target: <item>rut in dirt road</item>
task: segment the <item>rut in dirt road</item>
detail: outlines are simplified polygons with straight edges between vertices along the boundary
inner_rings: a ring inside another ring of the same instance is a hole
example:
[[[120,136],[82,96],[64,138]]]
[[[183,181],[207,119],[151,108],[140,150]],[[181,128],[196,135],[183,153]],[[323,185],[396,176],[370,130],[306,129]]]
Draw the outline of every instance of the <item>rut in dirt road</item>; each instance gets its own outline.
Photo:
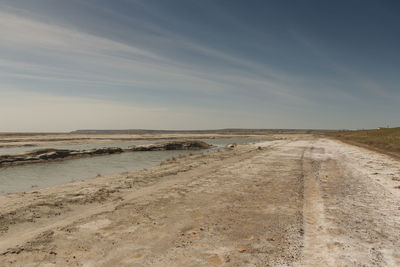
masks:
[[[325,217],[324,204],[322,198],[320,184],[320,174],[321,162],[312,159],[312,152],[315,148],[313,147],[304,151],[302,157],[304,188],[304,197],[303,220],[305,234],[304,237],[303,262],[303,266],[317,266],[320,264],[326,266],[333,266],[334,262],[328,249],[328,237],[325,222]]]
[[[304,219],[305,229],[303,262],[305,266],[317,266],[322,263],[328,266],[400,266],[400,254],[397,249],[400,245],[400,201],[399,194],[393,190],[392,176],[383,176],[377,177],[377,168],[373,169],[368,173],[362,165],[363,161],[378,165],[386,164],[389,170],[388,161],[392,163],[393,168],[399,168],[400,163],[382,156],[376,156],[376,153],[345,145],[346,150],[335,141],[320,139],[313,143],[311,148],[306,151],[304,163],[305,177],[305,200]],[[365,157],[365,153],[371,153],[378,158],[369,160]],[[353,157],[347,156],[350,151]],[[343,149],[339,151],[338,147]],[[386,186],[388,182],[390,186]]]

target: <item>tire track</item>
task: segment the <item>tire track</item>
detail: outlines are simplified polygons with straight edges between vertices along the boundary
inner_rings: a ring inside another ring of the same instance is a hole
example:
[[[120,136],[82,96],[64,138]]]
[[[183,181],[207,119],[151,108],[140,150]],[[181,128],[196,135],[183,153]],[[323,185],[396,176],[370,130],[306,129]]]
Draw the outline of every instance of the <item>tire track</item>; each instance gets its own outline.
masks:
[[[321,162],[313,159],[313,147],[304,150],[302,157],[304,188],[304,204],[303,211],[304,239],[303,260],[300,266],[336,266],[328,248],[329,237],[326,229],[325,214],[325,210],[320,185],[320,176]]]

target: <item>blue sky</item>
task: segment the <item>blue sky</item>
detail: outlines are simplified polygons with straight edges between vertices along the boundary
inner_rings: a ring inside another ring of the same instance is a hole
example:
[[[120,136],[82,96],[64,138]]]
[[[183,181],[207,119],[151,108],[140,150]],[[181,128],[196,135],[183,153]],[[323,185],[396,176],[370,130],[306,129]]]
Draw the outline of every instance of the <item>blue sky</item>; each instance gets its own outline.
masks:
[[[120,129],[140,128],[155,129],[267,128],[369,128],[400,125],[400,77],[400,3],[396,1],[349,0],[345,1],[299,1],[173,0],[169,1],[157,0],[68,0],[0,0],[0,131],[66,131],[85,128]]]

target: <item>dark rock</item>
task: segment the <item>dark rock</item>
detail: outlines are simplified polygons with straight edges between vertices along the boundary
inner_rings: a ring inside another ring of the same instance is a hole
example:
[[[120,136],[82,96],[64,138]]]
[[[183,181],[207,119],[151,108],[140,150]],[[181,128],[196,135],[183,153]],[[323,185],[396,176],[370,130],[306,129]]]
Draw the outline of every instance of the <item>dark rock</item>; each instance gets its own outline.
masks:
[[[112,154],[119,153],[123,152],[123,149],[116,147],[106,147],[108,148],[104,148],[94,149],[95,150],[91,153],[94,154]]]
[[[212,147],[212,146],[204,142],[195,140],[196,141],[191,141],[187,140],[189,141],[174,141],[159,143],[147,145],[134,146],[130,146],[128,150],[133,151],[156,151],[175,150],[193,150],[206,149]]]
[[[124,151],[120,148],[114,147],[106,147],[108,148],[103,148],[88,150],[73,150],[51,149],[41,149],[27,152],[23,154],[15,155],[4,155],[0,156],[0,166],[21,164],[46,161],[62,159],[67,158],[75,158],[85,156],[109,154],[121,153]]]

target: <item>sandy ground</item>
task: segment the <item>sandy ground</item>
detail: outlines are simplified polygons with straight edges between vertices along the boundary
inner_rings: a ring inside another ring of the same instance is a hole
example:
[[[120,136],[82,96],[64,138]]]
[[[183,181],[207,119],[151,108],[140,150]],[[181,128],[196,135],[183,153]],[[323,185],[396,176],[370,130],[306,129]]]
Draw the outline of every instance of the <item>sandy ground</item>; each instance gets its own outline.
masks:
[[[329,139],[304,135],[292,135],[283,140],[255,144],[241,145],[229,151],[184,157],[147,170],[93,179],[29,193],[0,197],[0,265],[7,266],[382,266],[400,266],[400,163],[384,155]]]

